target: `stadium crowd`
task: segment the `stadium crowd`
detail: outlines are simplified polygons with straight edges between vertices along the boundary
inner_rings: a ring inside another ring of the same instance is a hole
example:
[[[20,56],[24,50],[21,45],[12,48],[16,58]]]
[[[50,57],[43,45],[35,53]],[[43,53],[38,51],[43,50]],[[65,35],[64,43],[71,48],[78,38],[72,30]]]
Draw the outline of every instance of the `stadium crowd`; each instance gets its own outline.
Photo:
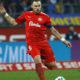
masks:
[[[42,6],[42,11],[48,14],[59,14],[74,13],[80,13],[80,0],[42,0],[42,4],[43,8]],[[26,11],[30,11],[31,10],[30,3],[31,5],[31,0],[2,0],[5,8],[8,13],[13,17],[16,18],[17,17],[22,13]],[[8,24],[6,21],[2,16],[1,14],[0,17],[0,25],[5,26],[6,24],[7,23]]]
[[[52,11],[53,13],[58,13],[59,15],[60,13],[67,13],[68,12],[68,13],[70,12],[69,9],[71,10],[71,6],[72,6],[72,8],[75,8],[75,5],[77,10],[77,7],[80,9],[79,3],[80,4],[80,0],[42,0],[42,4],[43,4],[42,6],[43,6],[43,9],[42,10],[44,10],[44,12],[48,13]],[[15,13],[23,12],[23,11],[29,11],[29,10],[32,10],[30,9],[31,0],[3,0],[4,5],[7,11],[7,12],[12,13],[14,12]],[[63,10],[63,12],[61,12],[61,9]],[[45,9],[45,7],[48,9]],[[65,12],[65,11],[67,11]],[[47,7],[46,6],[47,6]],[[52,9],[52,10],[51,10]],[[51,11],[50,11],[51,10]],[[74,12],[75,12],[75,11]]]

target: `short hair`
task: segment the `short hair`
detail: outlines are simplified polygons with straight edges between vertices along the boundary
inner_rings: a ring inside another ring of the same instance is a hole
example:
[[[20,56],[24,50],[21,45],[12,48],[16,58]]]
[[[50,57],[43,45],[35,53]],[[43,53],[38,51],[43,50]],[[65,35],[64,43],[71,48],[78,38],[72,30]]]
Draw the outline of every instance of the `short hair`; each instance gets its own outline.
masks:
[[[41,3],[41,0],[31,0],[31,4],[35,1],[36,2],[40,1]]]

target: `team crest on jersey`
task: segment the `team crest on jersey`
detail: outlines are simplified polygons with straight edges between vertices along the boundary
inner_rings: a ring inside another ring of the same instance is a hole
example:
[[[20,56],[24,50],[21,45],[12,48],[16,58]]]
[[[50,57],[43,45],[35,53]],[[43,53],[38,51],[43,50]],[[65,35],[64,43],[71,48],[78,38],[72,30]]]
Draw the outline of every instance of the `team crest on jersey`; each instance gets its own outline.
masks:
[[[42,21],[42,18],[38,18],[38,21]]]

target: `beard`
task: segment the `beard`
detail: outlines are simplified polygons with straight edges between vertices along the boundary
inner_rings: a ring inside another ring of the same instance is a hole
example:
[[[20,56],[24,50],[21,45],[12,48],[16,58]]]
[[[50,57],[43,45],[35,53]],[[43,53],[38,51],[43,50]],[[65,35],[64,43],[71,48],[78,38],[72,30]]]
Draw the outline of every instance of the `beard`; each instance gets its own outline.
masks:
[[[37,11],[33,10],[36,14],[39,14],[41,10],[35,10]]]

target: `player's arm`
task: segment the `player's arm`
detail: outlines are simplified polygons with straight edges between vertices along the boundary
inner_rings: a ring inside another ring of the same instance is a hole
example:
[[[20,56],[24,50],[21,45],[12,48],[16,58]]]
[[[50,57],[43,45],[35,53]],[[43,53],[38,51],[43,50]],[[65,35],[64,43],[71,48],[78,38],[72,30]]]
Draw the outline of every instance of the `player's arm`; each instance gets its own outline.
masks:
[[[57,37],[60,41],[62,37],[58,31],[53,27],[52,27],[48,29],[50,30],[50,32],[56,37]]]
[[[61,35],[54,27],[50,27],[49,29],[52,34],[60,40],[70,48],[73,46],[69,43],[69,42],[65,40],[65,38],[61,36]]]
[[[51,23],[50,17],[48,16],[46,16],[46,23],[45,24],[52,34],[60,40],[65,44],[67,45],[67,47],[71,48],[73,46],[69,43],[71,42],[66,41],[64,37],[62,37],[60,33],[55,29]]]
[[[4,16],[8,22],[14,26],[18,25],[18,24],[15,20],[15,19],[8,15],[8,14],[2,4],[0,4],[0,12],[3,16],[4,14]]]

